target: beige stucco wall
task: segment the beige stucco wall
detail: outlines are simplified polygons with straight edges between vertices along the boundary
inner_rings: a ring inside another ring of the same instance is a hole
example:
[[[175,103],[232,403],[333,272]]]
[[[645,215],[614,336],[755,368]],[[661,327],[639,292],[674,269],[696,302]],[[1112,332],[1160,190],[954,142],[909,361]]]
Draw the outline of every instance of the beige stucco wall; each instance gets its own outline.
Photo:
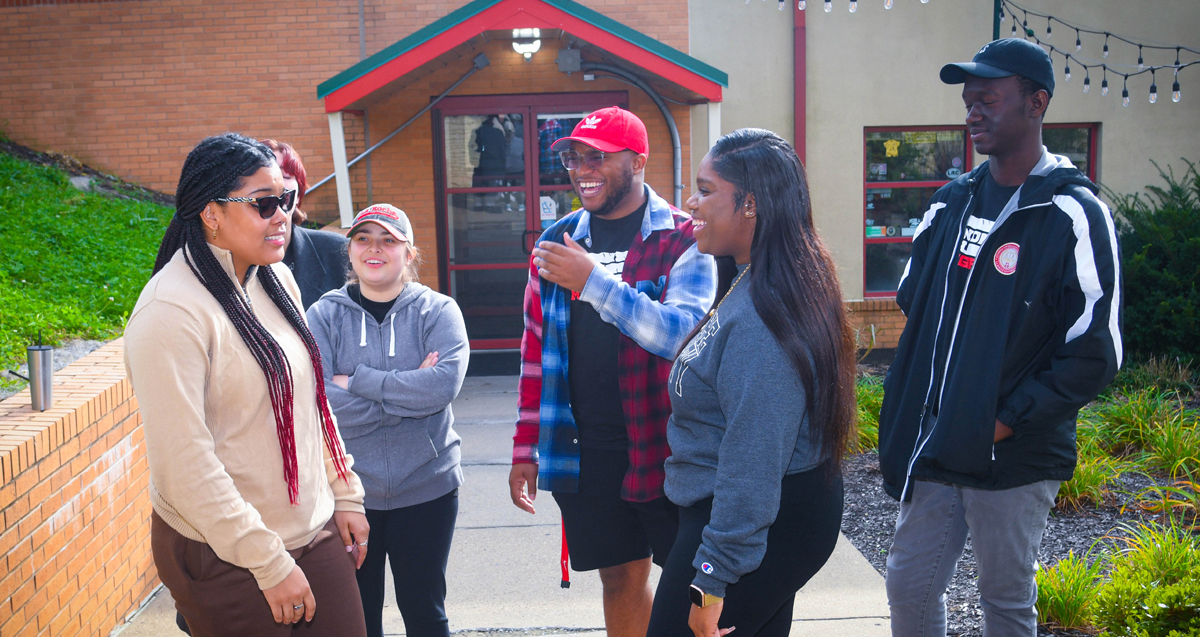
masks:
[[[820,2],[810,2],[807,17],[808,167],[817,222],[838,262],[846,298],[862,297],[863,128],[868,126],[961,125],[964,116],[959,87],[943,85],[937,73],[945,62],[969,60],[992,35],[992,2],[982,1],[897,1],[890,11],[879,2],[860,2],[858,12],[850,15],[845,0],[835,0],[833,13],[823,13]],[[1119,78],[1110,77],[1110,94],[1100,97],[1100,74],[1093,73],[1091,93],[1082,94],[1083,72],[1076,65],[1071,82],[1062,81],[1062,57],[1056,55],[1057,85],[1046,122],[1100,122],[1099,181],[1119,192],[1131,192],[1160,181],[1151,160],[1184,168],[1179,158],[1200,159],[1200,75],[1195,68],[1182,72],[1183,101],[1170,102],[1171,74],[1158,74],[1159,102],[1148,104],[1149,74],[1130,80],[1131,106],[1121,106]],[[1194,27],[1200,23],[1200,4],[1190,0],[1164,0],[1154,3],[1099,3],[1086,7],[1057,0],[1025,0],[1023,7],[1147,41],[1200,46]],[[1137,50],[1112,43],[1108,63],[1136,65]],[[1103,37],[1084,35],[1082,55],[1100,61]],[[1074,51],[1074,33],[1057,24],[1051,43]],[[1146,62],[1171,63],[1173,54],[1146,55]],[[1046,21],[1031,20],[1030,26],[1043,36]],[[1007,37],[1012,22],[1005,22],[1000,35]]]
[[[791,142],[794,134],[793,93],[793,21],[790,9],[780,12],[776,1],[747,3],[734,0],[689,0],[689,54],[729,74],[729,87],[724,90],[721,108],[721,134],[744,127],[769,128]],[[709,147],[707,106],[692,108],[692,165],[690,175],[685,175],[688,186],[684,191],[690,194],[696,168]]]

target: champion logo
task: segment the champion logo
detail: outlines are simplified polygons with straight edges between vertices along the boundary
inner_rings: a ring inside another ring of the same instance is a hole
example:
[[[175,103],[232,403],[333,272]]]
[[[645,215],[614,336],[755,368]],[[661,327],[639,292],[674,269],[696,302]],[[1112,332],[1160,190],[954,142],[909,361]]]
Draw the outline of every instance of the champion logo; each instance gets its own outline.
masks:
[[[579,127],[582,129],[596,129],[598,125],[602,120],[602,118],[597,116],[590,116],[585,119],[583,124]]]
[[[1004,275],[1011,275],[1016,271],[1019,251],[1019,245],[1016,243],[1006,243],[998,248],[994,256],[994,265],[997,271]]]
[[[701,570],[706,574],[712,574],[713,570],[713,566],[707,562],[701,563]]]

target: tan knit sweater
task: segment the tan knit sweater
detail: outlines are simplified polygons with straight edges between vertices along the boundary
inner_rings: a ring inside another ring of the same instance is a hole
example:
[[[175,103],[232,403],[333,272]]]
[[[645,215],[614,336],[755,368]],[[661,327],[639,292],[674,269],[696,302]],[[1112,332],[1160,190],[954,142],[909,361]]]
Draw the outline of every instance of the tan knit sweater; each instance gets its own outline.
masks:
[[[363,488],[357,476],[348,471],[349,483],[339,479],[322,435],[313,370],[305,345],[255,277],[250,276],[245,288],[256,316],[284,350],[291,367],[294,394],[293,408],[299,483],[299,505],[290,505],[280,446],[264,373],[220,305],[190,270],[181,251],[144,288],[125,329],[126,366],[140,407],[150,469],[150,493],[153,509],[174,529],[187,538],[207,543],[222,560],[251,570],[262,590],[278,585],[293,569],[294,561],[286,551],[309,543],[337,510],[363,512]],[[286,266],[271,266],[297,305],[301,295]],[[210,246],[229,276],[234,279],[232,254]]]

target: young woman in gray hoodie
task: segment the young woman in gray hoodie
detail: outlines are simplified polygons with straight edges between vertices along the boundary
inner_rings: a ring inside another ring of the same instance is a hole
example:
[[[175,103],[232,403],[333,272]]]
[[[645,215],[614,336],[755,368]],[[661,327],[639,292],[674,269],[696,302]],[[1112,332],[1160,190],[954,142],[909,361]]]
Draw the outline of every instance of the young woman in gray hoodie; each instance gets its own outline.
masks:
[[[385,203],[363,209],[352,223],[348,253],[353,275],[346,287],[326,293],[307,312],[308,322],[321,352],[328,399],[366,491],[365,506],[375,544],[357,574],[369,637],[381,636],[385,578],[385,556],[390,559],[398,605],[409,636],[447,636],[449,632],[444,606],[446,590],[445,572],[458,509],[457,488],[463,483],[458,435],[454,432],[451,403],[461,388],[468,364],[469,348],[463,317],[455,301],[416,282],[412,227],[404,212]]]

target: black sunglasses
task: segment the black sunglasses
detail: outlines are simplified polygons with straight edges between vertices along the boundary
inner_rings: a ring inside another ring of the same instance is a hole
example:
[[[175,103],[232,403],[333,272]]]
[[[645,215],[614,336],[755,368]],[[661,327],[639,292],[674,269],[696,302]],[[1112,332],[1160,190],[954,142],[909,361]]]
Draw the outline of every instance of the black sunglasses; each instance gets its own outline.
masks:
[[[217,202],[242,202],[255,204],[261,219],[269,219],[274,216],[277,209],[281,209],[285,213],[290,213],[293,208],[297,194],[295,190],[285,190],[281,196],[269,196],[257,198],[238,197],[232,198],[218,198],[211,200]]]

